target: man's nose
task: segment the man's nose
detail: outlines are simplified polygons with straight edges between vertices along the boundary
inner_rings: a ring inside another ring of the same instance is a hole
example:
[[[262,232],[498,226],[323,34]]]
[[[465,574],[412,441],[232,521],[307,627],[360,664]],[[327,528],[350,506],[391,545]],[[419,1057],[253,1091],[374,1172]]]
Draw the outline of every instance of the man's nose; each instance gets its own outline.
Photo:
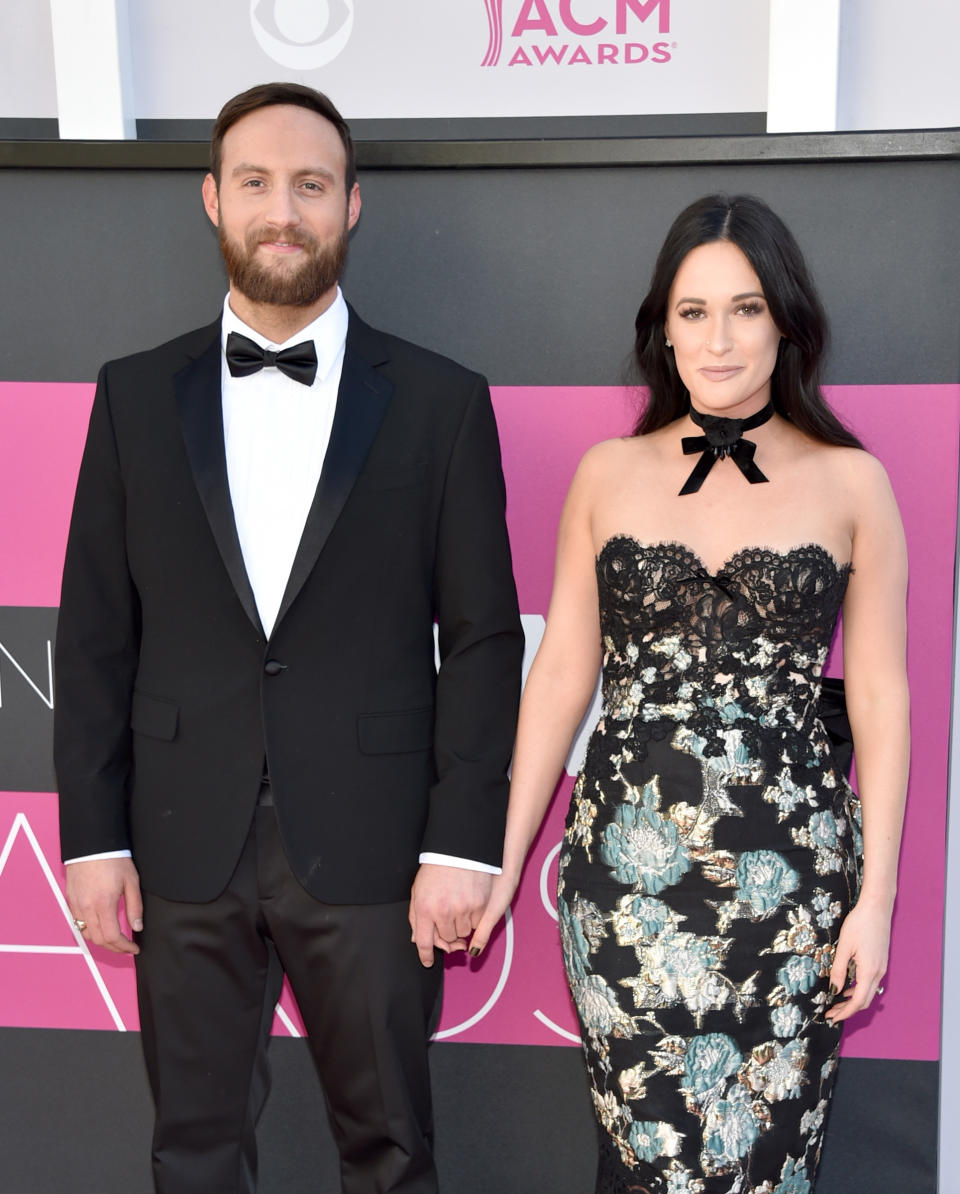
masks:
[[[282,227],[298,224],[300,219],[292,187],[276,187],[272,192],[264,214],[267,222],[273,226]]]

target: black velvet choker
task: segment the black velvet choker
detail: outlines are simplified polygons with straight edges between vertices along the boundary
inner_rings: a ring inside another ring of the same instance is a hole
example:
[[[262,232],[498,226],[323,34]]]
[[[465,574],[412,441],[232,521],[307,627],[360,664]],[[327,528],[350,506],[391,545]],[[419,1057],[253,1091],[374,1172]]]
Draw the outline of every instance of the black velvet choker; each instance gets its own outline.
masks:
[[[760,410],[746,419],[736,419],[703,414],[690,405],[689,412],[691,420],[705,431],[703,436],[682,437],[682,448],[685,455],[700,452],[701,456],[679,493],[680,496],[698,491],[716,461],[728,456],[734,460],[744,477],[752,484],[767,482],[767,478],[753,462],[757,444],[742,438],[744,432],[761,426],[772,417],[774,410],[772,399]]]

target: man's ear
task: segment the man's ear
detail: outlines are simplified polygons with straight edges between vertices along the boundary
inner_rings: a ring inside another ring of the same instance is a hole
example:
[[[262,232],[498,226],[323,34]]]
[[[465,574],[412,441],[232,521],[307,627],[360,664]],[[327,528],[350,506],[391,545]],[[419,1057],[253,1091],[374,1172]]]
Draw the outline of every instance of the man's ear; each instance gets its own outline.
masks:
[[[212,174],[208,173],[205,177],[202,186],[202,197],[205,210],[213,225],[219,227],[219,200],[217,184]]]
[[[361,199],[359,185],[355,182],[352,187],[348,197],[348,229],[352,229],[356,224],[359,218],[361,209]]]

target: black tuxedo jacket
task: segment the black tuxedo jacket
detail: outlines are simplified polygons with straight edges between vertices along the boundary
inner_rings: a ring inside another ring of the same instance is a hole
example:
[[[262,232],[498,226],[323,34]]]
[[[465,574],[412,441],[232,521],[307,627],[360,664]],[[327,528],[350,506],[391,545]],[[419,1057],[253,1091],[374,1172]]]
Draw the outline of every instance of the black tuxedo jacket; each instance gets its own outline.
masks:
[[[244,567],[228,492],[221,407],[220,321],[153,350],[106,364],[100,374],[78,484],[66,556],[56,652],[55,760],[60,791],[62,848],[65,859],[130,847],[145,888],[164,898],[203,902],[218,895],[232,875],[250,824],[266,759],[288,860],[308,890],[326,903],[380,902],[406,899],[421,850],[495,863],[500,861],[508,765],[517,711],[522,640],[504,516],[504,492],[496,428],[485,380],[444,358],[369,328],[351,311],[342,377],[329,447],[274,630],[266,639]],[[433,624],[437,618],[442,666],[435,672]]]

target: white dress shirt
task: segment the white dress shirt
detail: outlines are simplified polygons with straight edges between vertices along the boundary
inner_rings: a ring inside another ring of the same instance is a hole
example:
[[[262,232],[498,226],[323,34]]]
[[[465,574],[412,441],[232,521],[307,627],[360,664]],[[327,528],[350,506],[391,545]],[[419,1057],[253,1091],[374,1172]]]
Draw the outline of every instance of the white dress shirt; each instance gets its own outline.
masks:
[[[272,633],[319,478],[332,427],[343,364],[349,313],[339,287],[333,303],[316,319],[283,343],[273,343],[238,318],[225,298],[221,334],[221,375],[222,409],[228,486],[242,555],[266,638]],[[319,366],[313,383],[309,387],[270,367],[242,377],[231,376],[224,350],[230,331],[239,333],[274,352],[313,339]],[[426,851],[418,861],[498,874],[500,869],[474,861]],[[130,856],[130,851],[113,851],[68,860],[74,862]]]
[[[318,318],[283,343],[270,342],[239,319],[225,300],[222,324],[222,346],[231,331],[243,334],[265,349],[276,351],[313,339],[319,365],[314,382],[309,387],[287,376],[276,368],[265,368],[244,377],[232,377],[224,354],[221,361],[222,406],[227,473],[232,506],[243,558],[266,636],[271,635],[318,482],[331,431],[342,369],[348,324],[348,310],[339,288],[334,302]]]

